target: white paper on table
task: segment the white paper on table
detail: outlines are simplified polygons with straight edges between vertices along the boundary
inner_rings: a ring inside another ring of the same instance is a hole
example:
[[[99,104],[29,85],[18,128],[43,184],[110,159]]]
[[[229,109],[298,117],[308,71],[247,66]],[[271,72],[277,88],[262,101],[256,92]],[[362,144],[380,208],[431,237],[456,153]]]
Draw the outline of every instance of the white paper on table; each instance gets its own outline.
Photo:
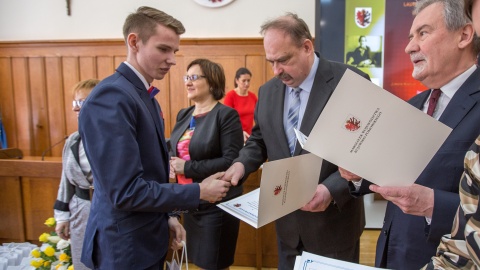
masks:
[[[380,186],[407,186],[413,184],[420,174],[451,132],[451,128],[436,120],[404,101],[353,72],[347,69],[325,107],[308,137],[303,148],[325,159]]]
[[[324,270],[369,270],[380,269],[382,268],[377,268],[343,261],[325,257],[306,252],[304,251],[299,259],[297,258],[295,264],[295,270],[315,270],[319,269]]]
[[[259,228],[302,207],[310,201],[314,196],[319,179],[322,162],[322,159],[312,154],[307,154],[289,158],[267,162],[263,166],[260,188],[228,201],[218,204],[218,207],[254,227]]]

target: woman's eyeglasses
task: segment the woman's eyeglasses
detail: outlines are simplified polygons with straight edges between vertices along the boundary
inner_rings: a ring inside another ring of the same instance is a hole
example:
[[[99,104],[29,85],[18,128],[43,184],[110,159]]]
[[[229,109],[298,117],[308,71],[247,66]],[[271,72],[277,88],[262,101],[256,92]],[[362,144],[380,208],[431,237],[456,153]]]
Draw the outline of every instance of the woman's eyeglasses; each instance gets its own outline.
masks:
[[[86,100],[73,100],[72,105],[74,108],[77,107],[81,108],[85,101]]]
[[[188,76],[190,75],[186,75],[182,77],[184,78],[183,79],[185,83],[189,81],[193,81],[192,82],[197,80],[201,78],[205,78],[205,76],[201,75],[194,75]]]

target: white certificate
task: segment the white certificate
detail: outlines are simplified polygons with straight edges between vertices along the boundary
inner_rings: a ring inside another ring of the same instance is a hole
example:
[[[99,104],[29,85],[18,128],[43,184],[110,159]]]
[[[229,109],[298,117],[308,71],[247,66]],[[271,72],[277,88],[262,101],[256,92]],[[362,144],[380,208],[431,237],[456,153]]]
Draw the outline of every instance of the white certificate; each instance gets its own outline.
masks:
[[[308,203],[314,196],[319,179],[322,163],[322,159],[312,154],[306,154],[289,158],[268,162],[264,164],[261,179],[260,188],[228,201],[218,204],[220,208],[256,228],[263,226],[300,208]]]
[[[304,251],[301,257],[297,255],[295,263],[294,270],[355,270],[368,270],[381,269],[379,268],[371,267],[353,263],[343,261],[329,258],[317,255],[310,253]]]
[[[451,132],[451,128],[436,120],[404,101],[355,73],[348,68],[329,100],[308,137],[303,148],[380,186],[407,186],[412,185]]]

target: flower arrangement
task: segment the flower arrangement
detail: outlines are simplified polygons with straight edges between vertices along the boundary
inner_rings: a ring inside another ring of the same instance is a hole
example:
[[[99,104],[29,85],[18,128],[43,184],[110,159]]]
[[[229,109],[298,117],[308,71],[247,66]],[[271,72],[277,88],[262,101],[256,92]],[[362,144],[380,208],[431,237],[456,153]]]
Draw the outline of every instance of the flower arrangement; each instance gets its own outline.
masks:
[[[31,252],[31,258],[30,265],[34,267],[37,270],[74,270],[71,257],[71,252],[70,241],[62,239],[54,232],[49,233],[44,233],[39,236],[39,241],[43,243],[41,247],[33,249]],[[56,227],[56,220],[53,218],[49,218],[43,223],[49,227]]]

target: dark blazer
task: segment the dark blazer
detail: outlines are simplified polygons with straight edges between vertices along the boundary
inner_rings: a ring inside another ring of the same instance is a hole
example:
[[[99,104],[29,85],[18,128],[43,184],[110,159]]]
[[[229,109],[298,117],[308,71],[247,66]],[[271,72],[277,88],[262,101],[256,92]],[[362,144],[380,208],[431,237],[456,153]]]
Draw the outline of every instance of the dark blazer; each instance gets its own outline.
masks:
[[[163,262],[162,258],[166,255],[169,238],[168,213],[176,209],[186,209],[198,207],[200,190],[198,184],[186,185],[169,184],[169,161],[164,136],[164,126],[160,107],[156,99],[150,99],[143,83],[129,67],[122,63],[114,74],[102,81],[88,96],[79,116],[79,129],[87,156],[92,168],[95,190],[86,231],[81,261],[90,268],[109,269],[144,269]]]
[[[323,183],[328,188],[334,199],[335,203],[330,205],[326,211],[315,213],[298,210],[281,218],[276,221],[277,240],[291,247],[297,247],[301,240],[306,251],[321,255],[335,256],[337,252],[353,248],[359,239],[365,225],[363,199],[353,199],[350,195],[347,181],[340,177],[337,166],[324,160],[322,167],[319,183]],[[245,167],[245,178],[267,160],[271,161],[291,157],[283,124],[285,87],[281,80],[274,78],[260,87],[258,100],[255,112],[255,124],[251,136],[244,147],[240,152],[240,157],[233,162],[241,162]],[[303,119],[301,125],[300,131],[308,136],[321,112],[347,68],[352,70],[368,79],[367,75],[355,68],[344,64],[328,61],[319,56],[320,60]],[[279,269],[286,269],[294,267],[282,265],[287,255],[279,249]],[[297,143],[294,155],[299,155],[307,153]]]
[[[186,177],[192,178],[194,182],[199,182],[211,175],[221,171],[226,171],[231,165],[233,160],[238,157],[238,153],[243,146],[243,134],[241,122],[237,111],[220,103],[218,103],[205,117],[197,118],[194,132],[189,145],[189,151],[191,160],[186,162],[184,170]],[[178,113],[175,126],[171,134],[170,142],[174,155],[177,156],[177,145],[179,140],[189,126],[195,106],[183,109]],[[227,200],[242,194],[242,186],[231,187],[224,200]]]
[[[455,213],[459,204],[459,183],[463,169],[463,162],[466,153],[480,132],[480,69],[477,69],[464,83],[454,95],[439,120],[439,121],[454,129],[414,183],[434,189],[434,210],[431,225],[427,225],[424,217],[405,214],[394,203],[388,202],[383,227],[377,244],[376,259],[376,266],[394,269],[419,269],[429,262],[431,257],[435,255],[442,236],[450,232]],[[425,91],[408,100],[410,104],[421,110],[431,91]],[[369,183],[365,181],[360,189],[367,192]]]

